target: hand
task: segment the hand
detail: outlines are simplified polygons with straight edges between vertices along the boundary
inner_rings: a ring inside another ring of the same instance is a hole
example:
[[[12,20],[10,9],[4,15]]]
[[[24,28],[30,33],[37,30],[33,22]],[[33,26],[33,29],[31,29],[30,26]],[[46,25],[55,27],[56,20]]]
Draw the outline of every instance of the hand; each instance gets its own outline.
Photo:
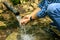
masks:
[[[27,15],[20,20],[20,24],[23,25],[27,24],[30,20],[31,15],[30,17],[30,15]]]

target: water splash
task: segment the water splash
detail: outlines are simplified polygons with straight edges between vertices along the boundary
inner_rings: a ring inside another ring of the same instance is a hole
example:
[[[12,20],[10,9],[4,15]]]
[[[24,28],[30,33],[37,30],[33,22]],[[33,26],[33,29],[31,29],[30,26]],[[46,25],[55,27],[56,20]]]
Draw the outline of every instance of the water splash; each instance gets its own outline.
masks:
[[[34,40],[34,37],[32,35],[26,34],[21,34],[21,40]]]
[[[30,34],[26,34],[26,30],[27,32],[25,24],[24,26],[23,26],[20,25],[20,29],[22,30],[18,30],[22,32],[20,33],[21,39],[18,40],[34,40],[34,37]],[[21,17],[19,16],[17,16],[18,21],[20,21]]]
[[[26,30],[27,32],[26,27],[25,25],[23,26],[21,26],[21,40],[34,40],[34,38],[32,34],[26,34]]]

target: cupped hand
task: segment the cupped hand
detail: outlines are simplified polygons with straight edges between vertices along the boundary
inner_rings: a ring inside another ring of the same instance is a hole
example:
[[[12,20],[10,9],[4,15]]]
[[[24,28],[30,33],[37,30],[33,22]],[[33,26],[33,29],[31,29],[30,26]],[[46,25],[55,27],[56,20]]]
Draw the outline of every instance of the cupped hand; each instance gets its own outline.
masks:
[[[20,24],[23,25],[27,24],[30,20],[31,15],[30,17],[30,15],[28,15],[24,16],[20,21]]]

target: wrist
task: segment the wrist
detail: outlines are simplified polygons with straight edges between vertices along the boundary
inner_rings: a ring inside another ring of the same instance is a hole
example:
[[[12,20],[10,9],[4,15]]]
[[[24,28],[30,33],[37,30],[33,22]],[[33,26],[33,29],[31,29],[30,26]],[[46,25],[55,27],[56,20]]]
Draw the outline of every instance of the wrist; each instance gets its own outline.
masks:
[[[30,20],[31,22],[33,20],[31,15]]]
[[[30,20],[31,21],[35,20],[33,19],[31,15]]]

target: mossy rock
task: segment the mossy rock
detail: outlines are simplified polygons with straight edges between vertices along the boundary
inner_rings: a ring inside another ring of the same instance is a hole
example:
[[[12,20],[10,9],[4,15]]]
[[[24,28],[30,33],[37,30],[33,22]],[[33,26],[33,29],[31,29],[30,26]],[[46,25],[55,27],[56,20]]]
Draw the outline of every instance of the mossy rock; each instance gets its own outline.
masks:
[[[7,40],[17,40],[17,37],[18,33],[16,32],[14,32],[10,34],[6,39]]]
[[[2,13],[0,17],[0,22],[1,20],[0,25],[2,21],[5,25],[5,26],[3,24],[0,26],[4,26],[3,28],[6,27],[12,28],[13,27],[18,27],[19,25],[19,23],[14,14],[10,12],[6,12],[8,13]],[[1,28],[2,27],[0,27],[0,28]]]

